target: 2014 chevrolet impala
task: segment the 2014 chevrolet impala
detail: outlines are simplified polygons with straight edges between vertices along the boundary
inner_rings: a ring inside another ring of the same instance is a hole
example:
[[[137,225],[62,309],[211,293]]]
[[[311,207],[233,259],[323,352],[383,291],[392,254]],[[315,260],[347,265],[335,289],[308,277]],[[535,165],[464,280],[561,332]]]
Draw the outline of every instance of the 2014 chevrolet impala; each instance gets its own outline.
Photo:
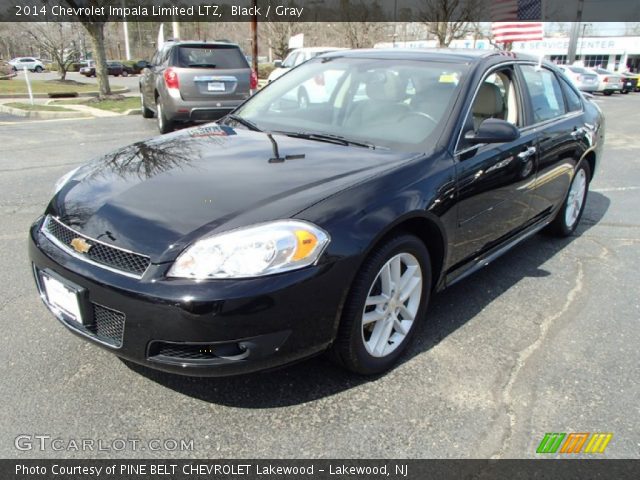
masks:
[[[426,320],[430,294],[462,279],[544,227],[564,237],[574,232],[584,209],[588,187],[600,161],[604,135],[603,117],[595,104],[584,98],[556,68],[528,57],[497,52],[364,50],[333,52],[311,60],[272,83],[219,122],[177,132],[128,146],[70,172],[58,181],[52,201],[30,230],[30,254],[37,287],[45,304],[68,329],[122,357],[154,368],[190,375],[227,375],[275,367],[328,350],[348,369],[363,374],[379,373],[393,366],[414,336],[418,323]],[[324,87],[313,102],[298,102],[292,91],[312,79]]]

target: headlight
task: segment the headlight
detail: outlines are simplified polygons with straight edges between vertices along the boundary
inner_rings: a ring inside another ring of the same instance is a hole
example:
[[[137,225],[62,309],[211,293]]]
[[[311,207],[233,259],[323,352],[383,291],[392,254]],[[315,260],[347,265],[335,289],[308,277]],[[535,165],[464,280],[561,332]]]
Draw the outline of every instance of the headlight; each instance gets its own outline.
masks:
[[[53,195],[57,194],[79,169],[81,167],[78,167],[67,173],[58,179],[55,184],[54,187]]]
[[[328,234],[314,225],[303,221],[293,220],[280,220],[239,229],[201,239],[189,247],[178,257],[168,273],[169,277],[197,279],[232,278],[246,278],[263,276],[298,269],[315,263],[322,253],[330,240]]]

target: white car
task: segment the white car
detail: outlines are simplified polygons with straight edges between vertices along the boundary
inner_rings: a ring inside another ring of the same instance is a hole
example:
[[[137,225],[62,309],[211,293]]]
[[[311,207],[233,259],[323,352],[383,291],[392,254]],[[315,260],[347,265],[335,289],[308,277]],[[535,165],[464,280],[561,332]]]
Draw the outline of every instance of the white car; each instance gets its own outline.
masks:
[[[597,67],[590,70],[594,73],[598,75],[599,82],[597,91],[602,93],[605,95],[610,95],[617,91],[622,91],[623,87],[622,76],[613,72],[604,69],[599,67]]]
[[[18,57],[13,59],[8,62],[13,68],[16,71],[23,71],[25,68],[29,70],[34,72],[39,73],[45,70],[44,64],[39,60],[33,57]]]
[[[572,65],[558,65],[558,67],[574,84],[579,90],[587,92],[593,92],[598,91],[599,79],[597,74],[586,69],[584,67]]]
[[[296,49],[290,52],[282,63],[274,70],[271,73],[268,77],[268,83],[276,79],[294,67],[299,65],[304,62],[321,54],[338,50],[344,50],[344,48],[332,47],[307,47]]]

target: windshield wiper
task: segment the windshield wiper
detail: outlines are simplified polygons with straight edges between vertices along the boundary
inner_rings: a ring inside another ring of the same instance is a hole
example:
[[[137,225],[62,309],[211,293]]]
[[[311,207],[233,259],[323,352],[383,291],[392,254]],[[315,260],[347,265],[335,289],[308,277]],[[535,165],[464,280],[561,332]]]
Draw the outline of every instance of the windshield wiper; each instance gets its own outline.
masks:
[[[297,132],[277,131],[274,133],[280,133],[291,137],[298,138],[320,141],[348,146],[357,146],[366,148],[375,149],[375,145],[369,143],[351,140],[338,135],[313,133],[307,132]]]
[[[229,119],[230,119],[244,126],[253,131],[259,132],[263,131],[254,123],[237,115],[233,114],[229,114],[225,117]]]

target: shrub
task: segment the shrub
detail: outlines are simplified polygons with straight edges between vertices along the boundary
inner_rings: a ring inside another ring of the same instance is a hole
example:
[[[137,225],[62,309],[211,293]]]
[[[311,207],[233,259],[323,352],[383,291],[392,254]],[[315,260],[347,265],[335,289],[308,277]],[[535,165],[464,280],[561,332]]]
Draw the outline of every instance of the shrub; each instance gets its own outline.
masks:
[[[261,79],[267,79],[270,74],[275,68],[274,64],[268,63],[263,63],[258,65],[258,78]]]

